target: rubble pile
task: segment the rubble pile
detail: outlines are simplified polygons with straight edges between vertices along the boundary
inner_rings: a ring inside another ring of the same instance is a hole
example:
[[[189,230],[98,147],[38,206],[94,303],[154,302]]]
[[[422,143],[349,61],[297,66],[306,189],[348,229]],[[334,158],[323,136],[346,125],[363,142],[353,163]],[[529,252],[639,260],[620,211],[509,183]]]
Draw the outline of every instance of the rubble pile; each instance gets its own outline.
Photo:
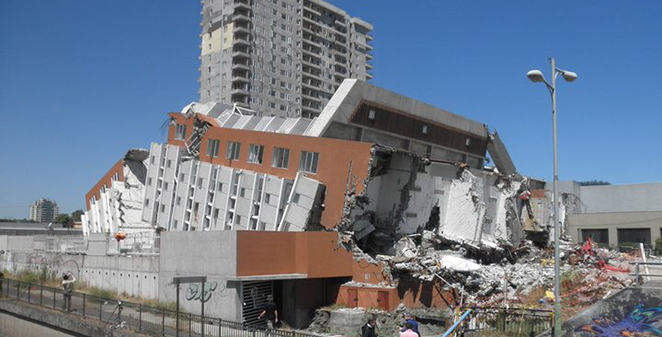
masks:
[[[517,247],[480,247],[483,254],[500,251],[501,261],[486,263],[480,258],[470,258],[476,246],[449,241],[432,231],[424,231],[420,233],[403,237],[395,245],[395,256],[377,255],[374,259],[364,254],[365,259],[383,262],[396,286],[398,280],[404,277],[417,279],[422,282],[440,281],[444,286],[444,290],[454,291],[461,296],[453,305],[457,306],[520,306],[551,309],[553,302],[553,291],[554,271],[553,248],[538,248],[533,242],[525,240]],[[599,247],[590,241],[575,247],[565,240],[561,245],[561,273],[563,292],[563,300],[568,302],[570,307],[583,308],[627,286],[633,281],[629,274],[631,270],[630,262],[640,260],[638,254],[627,254]],[[354,247],[355,258],[363,255],[359,248]]]

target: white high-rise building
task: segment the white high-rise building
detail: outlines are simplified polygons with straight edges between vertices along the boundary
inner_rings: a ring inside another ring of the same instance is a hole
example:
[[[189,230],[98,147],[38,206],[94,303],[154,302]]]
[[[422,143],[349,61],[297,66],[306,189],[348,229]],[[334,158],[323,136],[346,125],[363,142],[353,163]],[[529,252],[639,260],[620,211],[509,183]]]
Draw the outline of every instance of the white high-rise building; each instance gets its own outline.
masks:
[[[34,204],[30,205],[30,215],[29,220],[36,221],[42,223],[52,222],[59,214],[59,208],[54,200],[46,199],[38,199]]]
[[[341,9],[321,0],[202,0],[200,88],[200,102],[218,102],[246,107],[266,115],[313,118],[319,115],[344,78],[371,79],[371,38],[372,25],[358,18],[352,17]]]

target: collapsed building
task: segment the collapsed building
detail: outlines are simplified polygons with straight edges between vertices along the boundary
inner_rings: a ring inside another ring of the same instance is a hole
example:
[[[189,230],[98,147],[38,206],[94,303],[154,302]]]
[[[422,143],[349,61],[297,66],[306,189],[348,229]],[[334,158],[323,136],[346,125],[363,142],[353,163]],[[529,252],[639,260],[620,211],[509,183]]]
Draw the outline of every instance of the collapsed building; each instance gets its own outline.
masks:
[[[330,272],[296,273],[296,267],[273,270],[267,266],[241,278],[238,271],[228,282],[262,282],[264,290],[284,299],[288,286],[278,280],[334,278],[335,295],[325,292],[318,305],[334,303],[394,310],[400,303],[410,307],[445,307],[457,290],[435,272],[421,274],[419,270],[443,263],[472,269],[457,256],[435,256],[434,251],[450,246],[461,247],[467,255],[489,262],[504,259],[529,235],[545,237],[538,240],[546,244],[550,224],[542,214],[536,219],[528,198],[529,190],[544,187],[544,183],[520,176],[499,136],[485,125],[358,80],[349,79],[344,81],[319,116],[313,119],[264,116],[247,109],[215,103],[190,103],[180,112],[169,114],[168,143],[152,143],[149,152],[132,150],[86,195],[88,210],[83,219],[86,236],[134,230],[158,232],[228,231],[253,232],[339,232],[335,249],[325,245],[296,251],[284,258],[308,261],[326,253],[319,249],[345,250],[352,253],[341,258],[353,257],[352,262],[334,262],[348,267]],[[237,235],[237,253],[214,263],[239,265],[239,250],[251,252],[259,246],[276,247],[275,236],[240,234],[257,239],[249,240],[251,247],[241,247]],[[233,314],[245,321],[250,315],[239,305]],[[306,325],[312,317],[309,310],[296,325]],[[429,256],[429,263],[412,262],[415,256]],[[243,287],[239,285],[237,297],[242,301]],[[213,273],[207,266],[196,274]],[[484,166],[491,159],[495,167]]]
[[[148,151],[144,149],[131,149],[105,174],[85,196],[87,211],[82,215],[83,231],[85,235],[92,233],[111,233],[122,232],[131,233],[148,231],[152,228],[142,221],[141,217],[147,171],[147,165]]]

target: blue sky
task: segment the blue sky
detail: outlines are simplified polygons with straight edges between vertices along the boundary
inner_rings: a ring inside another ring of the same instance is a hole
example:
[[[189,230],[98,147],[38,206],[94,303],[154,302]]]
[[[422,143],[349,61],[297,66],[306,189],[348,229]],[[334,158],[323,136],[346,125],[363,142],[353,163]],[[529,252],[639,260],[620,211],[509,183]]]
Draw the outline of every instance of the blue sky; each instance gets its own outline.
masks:
[[[552,175],[550,98],[543,85],[530,83],[525,76],[528,69],[539,68],[549,77],[548,57],[556,56],[559,67],[577,72],[580,78],[574,83],[559,82],[558,94],[559,128],[559,171],[561,180],[603,179],[618,184],[660,181],[662,160],[657,137],[662,121],[662,88],[658,78],[662,71],[662,37],[661,1],[555,1],[555,9],[543,1],[332,0],[335,5],[374,24],[374,84],[474,119],[498,130],[521,173],[551,181]],[[167,112],[180,110],[186,104],[197,99],[200,5],[198,0],[90,1],[86,0],[38,1],[0,0],[0,113],[2,125],[0,136],[0,217],[28,217],[28,205],[42,196],[55,199],[64,213],[84,208],[84,193],[131,147],[148,147],[151,141],[161,142],[166,138],[161,128]]]

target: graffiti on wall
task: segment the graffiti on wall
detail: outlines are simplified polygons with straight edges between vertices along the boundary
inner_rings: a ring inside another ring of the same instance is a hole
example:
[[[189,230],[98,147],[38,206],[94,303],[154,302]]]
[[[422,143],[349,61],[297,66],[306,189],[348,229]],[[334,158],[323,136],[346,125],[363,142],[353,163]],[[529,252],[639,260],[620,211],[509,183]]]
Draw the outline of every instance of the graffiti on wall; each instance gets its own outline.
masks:
[[[186,292],[185,298],[190,301],[201,301],[206,303],[211,299],[214,292],[221,292],[224,290],[222,285],[219,286],[219,283],[215,281],[211,281],[204,284],[204,298],[201,284],[196,283],[192,283],[188,285]]]
[[[604,315],[593,319],[592,323],[581,326],[575,329],[576,332],[583,332],[586,336],[607,337],[620,337],[624,336],[637,337],[662,336],[662,331],[654,326],[662,322],[662,307],[648,308],[644,308],[643,304],[639,304],[627,314],[621,314],[618,310],[610,314]]]

